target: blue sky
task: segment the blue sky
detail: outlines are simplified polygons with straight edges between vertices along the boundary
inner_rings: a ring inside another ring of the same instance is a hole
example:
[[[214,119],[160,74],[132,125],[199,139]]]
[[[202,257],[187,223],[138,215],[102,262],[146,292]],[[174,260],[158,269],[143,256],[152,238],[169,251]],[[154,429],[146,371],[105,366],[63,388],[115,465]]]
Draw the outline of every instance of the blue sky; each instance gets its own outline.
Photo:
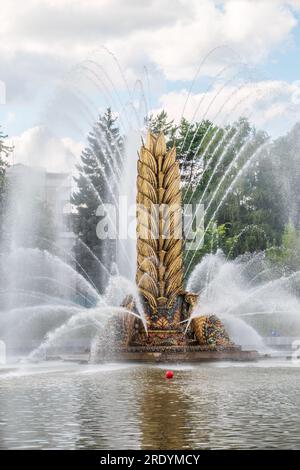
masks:
[[[23,4],[14,0],[4,0],[0,30],[0,46],[1,52],[0,79],[7,85],[6,104],[0,104],[0,123],[5,133],[9,134],[16,146],[15,161],[25,161],[28,154],[38,154],[41,137],[50,139],[51,152],[49,158],[54,160],[53,148],[62,153],[79,152],[93,120],[108,104],[125,120],[135,120],[134,113],[141,116],[145,113],[138,85],[133,91],[137,80],[141,78],[149,112],[166,108],[171,118],[180,119],[184,106],[186,118],[198,120],[204,117],[215,119],[221,123],[238,118],[242,114],[248,116],[257,127],[264,128],[275,137],[288,131],[300,118],[300,0],[151,0],[143,2],[136,0],[29,0]],[[199,65],[208,53],[207,58],[195,82],[187,103],[187,96]],[[109,51],[113,51],[121,66],[130,90],[130,97],[115,59]],[[43,142],[45,155],[48,146]],[[147,67],[147,78],[143,68]]]
[[[292,37],[290,43],[281,48],[275,49],[265,61],[261,63],[259,67],[262,73],[267,79],[280,80],[286,81],[291,83],[292,82],[300,79],[300,28],[299,24],[300,16],[298,12],[295,16],[296,16],[298,23],[292,32]]]

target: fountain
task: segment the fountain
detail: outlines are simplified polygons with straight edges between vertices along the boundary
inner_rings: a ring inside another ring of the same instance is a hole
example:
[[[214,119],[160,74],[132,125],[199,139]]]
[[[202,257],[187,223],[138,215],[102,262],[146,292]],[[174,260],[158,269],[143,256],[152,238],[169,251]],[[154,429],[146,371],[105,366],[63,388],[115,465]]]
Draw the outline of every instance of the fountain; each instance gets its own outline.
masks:
[[[266,256],[260,265],[259,257],[264,257],[264,252],[248,254],[233,261],[214,249],[198,263],[185,283],[183,271],[182,200],[180,175],[175,148],[167,149],[163,134],[156,136],[149,133],[140,151],[137,166],[134,158],[144,126],[144,116],[150,115],[146,105],[142,106],[143,99],[135,108],[134,92],[129,98],[129,104],[120,108],[120,125],[125,138],[124,155],[113,160],[113,144],[104,132],[96,135],[97,146],[105,148],[108,170],[99,167],[108,183],[108,200],[116,202],[117,212],[123,212],[119,202],[122,197],[138,202],[137,221],[137,242],[124,237],[116,241],[116,269],[106,264],[104,260],[78,237],[80,247],[88,252],[90,261],[96,264],[95,275],[88,274],[68,246],[63,245],[54,230],[53,236],[46,231],[36,232],[37,220],[33,205],[39,184],[34,184],[34,171],[29,167],[28,176],[19,182],[13,178],[5,215],[6,237],[1,242],[0,340],[5,341],[9,355],[27,354],[39,358],[82,352],[96,360],[106,359],[158,361],[195,361],[221,359],[249,360],[257,357],[255,350],[266,352],[261,335],[268,336],[274,328],[289,335],[291,331],[299,330],[299,299],[293,284],[299,279],[299,272],[287,278],[281,271],[277,280],[276,267],[268,265]],[[238,180],[258,157],[263,146],[251,147],[252,137],[239,148],[213,192],[205,209],[213,213],[204,230],[209,230],[217,212]],[[215,167],[201,195],[200,204],[209,189],[213,175],[220,171],[229,150],[234,148],[239,134],[229,137],[233,126],[229,127],[213,152],[210,165],[218,155]],[[205,160],[216,137],[210,124],[194,153]],[[103,194],[99,195],[91,177],[85,175],[87,185],[95,198],[95,205],[103,205]],[[205,103],[201,101],[204,112],[196,127],[192,142],[196,139],[197,131],[206,115]],[[114,88],[105,105],[113,105],[116,109]],[[105,73],[96,63],[90,63],[95,68],[92,77]],[[87,124],[89,129],[96,118],[91,114]],[[236,173],[233,179],[228,178],[237,163]],[[95,280],[103,276],[101,290]],[[227,100],[221,104],[220,111],[225,107],[227,115]],[[186,270],[192,266],[193,256]],[[58,226],[55,216],[53,226]],[[85,116],[77,110],[77,116]],[[199,104],[193,118],[197,115]]]
[[[300,272],[287,276],[268,262],[268,257],[263,252],[241,256],[233,261],[226,259],[220,250],[204,257],[195,267],[184,284],[183,263],[182,196],[179,167],[175,148],[167,150],[164,135],[155,136],[149,133],[139,153],[138,163],[132,156],[136,148],[136,132],[127,146],[124,167],[120,176],[123,186],[119,192],[137,201],[137,242],[127,238],[120,243],[115,269],[108,270],[101,260],[79,239],[97,264],[100,275],[104,270],[107,281],[106,290],[100,293],[94,282],[70,251],[61,247],[57,238],[51,241],[44,232],[39,238],[39,248],[29,242],[36,236],[33,223],[35,193],[38,186],[23,180],[24,191],[20,191],[19,181],[12,180],[10,198],[7,206],[6,225],[8,235],[1,245],[0,339],[6,341],[8,356],[28,355],[32,359],[79,356],[92,360],[165,361],[248,360],[257,358],[256,349],[261,353],[269,352],[260,334],[267,336],[273,328],[287,335],[299,327],[299,300],[295,294]],[[31,170],[31,182],[36,178]],[[137,196],[134,188],[137,180]],[[134,169],[137,165],[137,177]]]
[[[113,328],[117,331],[114,354],[117,359],[151,361],[172,361],[231,360],[253,360],[257,358],[257,351],[242,351],[241,347],[233,343],[220,319],[214,315],[194,315],[195,310],[199,308],[197,294],[184,291],[183,258],[182,201],[179,164],[176,158],[176,150],[174,146],[168,151],[163,133],[157,136],[148,132],[146,141],[139,152],[137,184],[137,263],[136,280],[142,303],[147,329],[139,317],[134,296],[127,296],[122,304],[128,313],[109,322],[109,328]]]

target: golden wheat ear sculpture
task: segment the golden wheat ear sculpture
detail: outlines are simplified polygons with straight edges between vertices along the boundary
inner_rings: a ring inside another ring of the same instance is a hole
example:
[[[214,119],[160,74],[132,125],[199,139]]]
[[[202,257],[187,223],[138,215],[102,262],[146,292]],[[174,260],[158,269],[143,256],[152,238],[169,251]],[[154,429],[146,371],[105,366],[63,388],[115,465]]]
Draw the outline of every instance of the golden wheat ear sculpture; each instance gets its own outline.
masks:
[[[155,313],[159,307],[171,307],[180,293],[183,289],[182,230],[182,208],[180,174],[179,165],[176,159],[176,151],[175,147],[167,151],[165,138],[162,133],[156,136],[148,132],[146,142],[141,148],[138,161],[137,196],[137,268],[136,280],[140,291]]]

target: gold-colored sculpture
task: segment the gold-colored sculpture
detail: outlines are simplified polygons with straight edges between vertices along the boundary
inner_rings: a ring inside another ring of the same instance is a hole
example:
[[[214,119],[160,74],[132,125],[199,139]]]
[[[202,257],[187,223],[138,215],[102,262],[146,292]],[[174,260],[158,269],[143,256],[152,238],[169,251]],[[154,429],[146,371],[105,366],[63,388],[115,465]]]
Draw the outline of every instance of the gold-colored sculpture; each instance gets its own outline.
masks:
[[[192,322],[195,334],[199,344],[205,344],[206,339],[205,330],[206,323],[207,317],[205,316],[201,316],[192,320]]]
[[[230,339],[226,331],[224,326],[220,320],[214,315],[207,316],[201,316],[197,317],[192,320],[192,326],[199,345],[206,346],[216,350],[221,349],[234,347],[234,343]]]
[[[117,358],[122,360],[147,361],[195,361],[223,359],[244,360],[257,360],[256,351],[243,351],[231,341],[221,321],[214,315],[194,315],[199,307],[199,295],[184,291],[183,267],[182,204],[180,173],[175,147],[168,149],[163,134],[156,136],[149,132],[139,154],[137,184],[137,264],[136,281],[142,302],[143,312],[137,309],[136,300],[129,294],[122,303],[123,311],[112,317],[106,329],[100,333],[95,349],[98,360],[105,359],[113,344]],[[142,312],[147,324],[147,329],[141,319]]]
[[[195,348],[199,351],[206,350],[218,350],[233,347],[222,323],[214,316],[203,316],[192,319],[186,332],[187,323],[198,303],[198,295],[184,291],[183,266],[182,197],[179,164],[177,160],[175,147],[167,149],[165,138],[162,133],[156,136],[148,132],[145,144],[141,148],[138,161],[137,192],[137,265],[136,280],[142,299],[148,329],[147,334],[140,320],[128,314],[123,322],[119,322],[119,330],[123,346],[127,351],[132,348],[136,351],[165,351],[173,348],[177,351],[184,351],[188,348]],[[122,304],[128,311],[138,313],[133,298],[128,296]]]
[[[174,147],[167,151],[165,138],[162,132],[157,138],[149,132],[145,143],[142,147],[139,155],[137,185],[137,268],[136,281],[141,293],[148,302],[154,314],[159,307],[171,308],[178,296],[183,290],[183,262],[182,258],[181,201],[180,176],[179,164],[176,158],[176,148]]]

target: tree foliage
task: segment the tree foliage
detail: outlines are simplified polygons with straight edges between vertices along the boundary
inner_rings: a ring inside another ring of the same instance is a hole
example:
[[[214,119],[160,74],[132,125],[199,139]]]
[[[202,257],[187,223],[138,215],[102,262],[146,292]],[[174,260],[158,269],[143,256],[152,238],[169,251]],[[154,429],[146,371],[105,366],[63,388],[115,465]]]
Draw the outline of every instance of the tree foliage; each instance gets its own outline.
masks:
[[[231,125],[220,126],[208,120],[197,122],[191,122],[183,118],[178,125],[170,119],[165,111],[148,117],[146,124],[154,134],[162,132],[166,135],[168,149],[176,144],[178,161],[181,169],[183,200],[185,204],[203,204],[205,212],[204,223],[204,230],[197,250],[185,252],[185,266],[189,273],[204,254],[222,249],[227,257],[234,258],[244,253],[265,250],[273,260],[289,262],[292,269],[296,269],[292,259],[299,247],[295,245],[293,255],[287,246],[286,237],[287,228],[291,222],[298,234],[300,219],[300,202],[299,198],[300,174],[300,124],[284,137],[271,142],[269,137],[264,131],[259,131],[245,118],[241,118]],[[79,175],[76,179],[77,189],[73,196],[73,202],[76,207],[75,223],[75,231],[82,240],[106,266],[109,270],[113,260],[111,247],[107,249],[107,244],[98,239],[95,228],[99,219],[95,213],[102,199],[109,203],[117,193],[117,188],[112,186],[111,171],[120,164],[123,144],[116,122],[109,109],[104,116],[100,116],[88,138],[88,145],[82,154]],[[100,279],[100,269],[96,268],[95,260],[81,246],[77,248],[77,259],[84,268],[96,281]]]
[[[74,230],[79,238],[75,251],[77,261],[83,270],[83,274],[89,276],[100,291],[103,291],[107,277],[101,265],[102,263],[109,272],[115,257],[115,240],[100,240],[96,232],[96,228],[99,221],[97,210],[102,203],[114,203],[117,198],[117,189],[118,173],[122,159],[123,142],[116,120],[109,107],[104,115],[100,116],[87,138],[87,145],[81,155],[81,161],[78,169],[79,175],[75,178],[76,184],[76,189],[72,197],[72,202],[77,210],[74,216]]]
[[[149,123],[152,132],[163,131],[167,137],[169,146],[176,145],[178,159],[181,166],[183,197],[185,203],[203,203],[205,212],[205,233],[196,252],[186,252],[185,261],[189,272],[204,254],[221,248],[227,256],[233,258],[246,252],[254,252],[284,245],[284,235],[289,219],[298,227],[300,220],[300,202],[299,198],[300,174],[300,123],[288,135],[271,143],[266,133],[255,129],[246,118],[241,118],[232,125],[223,127],[218,126],[208,120],[192,123],[183,118],[178,125],[168,119],[167,113],[163,111],[156,116],[151,116]]]
[[[7,145],[6,141],[7,135],[3,134],[0,126],[0,227],[2,232],[3,219],[5,199],[6,182],[6,170],[8,166],[8,159],[10,154],[13,150],[13,147]]]

